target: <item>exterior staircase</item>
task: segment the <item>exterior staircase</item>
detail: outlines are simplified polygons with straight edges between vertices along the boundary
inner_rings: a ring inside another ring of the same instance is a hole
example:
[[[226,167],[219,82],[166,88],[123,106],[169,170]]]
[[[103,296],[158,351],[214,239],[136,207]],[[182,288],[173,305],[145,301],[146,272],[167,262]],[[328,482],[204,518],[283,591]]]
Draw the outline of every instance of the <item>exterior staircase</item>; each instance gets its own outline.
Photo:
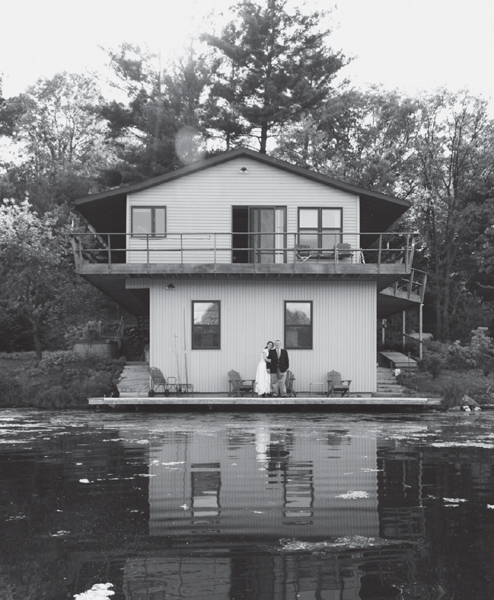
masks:
[[[150,387],[150,378],[148,368],[148,364],[143,362],[135,362],[126,364],[117,384],[120,398],[126,398],[147,397]]]
[[[413,394],[409,389],[399,384],[393,373],[393,369],[382,367],[377,367],[377,389],[374,395],[376,397],[409,397]]]

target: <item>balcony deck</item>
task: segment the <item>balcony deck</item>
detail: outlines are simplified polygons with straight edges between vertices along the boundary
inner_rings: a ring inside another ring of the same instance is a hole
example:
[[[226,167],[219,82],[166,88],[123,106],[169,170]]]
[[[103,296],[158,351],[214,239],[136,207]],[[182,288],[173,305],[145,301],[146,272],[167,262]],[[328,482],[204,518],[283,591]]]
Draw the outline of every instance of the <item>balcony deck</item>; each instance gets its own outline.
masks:
[[[375,240],[369,247],[356,247],[342,241],[332,248],[318,249],[297,245],[298,234],[280,234],[284,238],[275,242],[274,247],[246,248],[230,247],[232,234],[190,234],[180,233],[157,237],[144,234],[137,239],[129,234],[80,234],[74,236],[74,252],[78,273],[109,296],[121,302],[128,295],[126,309],[136,313],[138,301],[126,290],[125,281],[131,278],[178,280],[188,279],[233,280],[272,280],[375,281],[379,292],[383,292],[390,307],[400,301],[403,306],[422,301],[425,282],[424,274],[414,277],[412,266],[415,238],[410,234],[364,234],[360,238]],[[402,241],[400,248],[390,248],[385,236],[398,236]],[[359,234],[340,234],[353,241],[359,238]],[[237,256],[248,257],[252,262],[237,261]]]

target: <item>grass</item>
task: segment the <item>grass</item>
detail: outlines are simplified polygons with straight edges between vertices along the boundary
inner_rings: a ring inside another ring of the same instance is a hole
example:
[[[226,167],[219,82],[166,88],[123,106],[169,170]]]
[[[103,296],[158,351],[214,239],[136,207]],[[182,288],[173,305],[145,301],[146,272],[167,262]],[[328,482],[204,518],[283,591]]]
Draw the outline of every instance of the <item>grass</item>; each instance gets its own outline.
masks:
[[[0,407],[27,407],[50,408],[81,407],[87,405],[87,398],[91,396],[111,395],[116,387],[116,383],[123,368],[123,359],[113,360],[80,360],[66,364],[45,365],[38,367],[32,353],[17,353],[11,356],[4,354],[0,355]]]
[[[400,383],[422,396],[442,398],[445,406],[454,406],[460,404],[462,396],[467,395],[481,404],[494,404],[494,374],[485,376],[481,369],[457,370],[450,370],[444,369],[434,379],[430,373],[420,371],[410,375],[406,374],[398,376]]]

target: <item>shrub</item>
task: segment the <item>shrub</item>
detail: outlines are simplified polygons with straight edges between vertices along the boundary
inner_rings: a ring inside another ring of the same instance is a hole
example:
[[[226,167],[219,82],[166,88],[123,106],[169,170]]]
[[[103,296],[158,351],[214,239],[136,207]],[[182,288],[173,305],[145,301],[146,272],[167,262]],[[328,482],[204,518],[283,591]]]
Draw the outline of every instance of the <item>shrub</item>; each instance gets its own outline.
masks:
[[[448,408],[461,405],[462,399],[466,392],[465,388],[459,383],[453,379],[451,379],[443,385],[442,394],[443,405]]]
[[[34,405],[40,408],[60,408],[65,407],[71,404],[70,400],[70,396],[65,388],[60,385],[57,385],[38,391],[34,398]]]
[[[23,395],[23,388],[20,382],[14,377],[0,373],[0,405],[9,406],[14,406],[19,405]]]
[[[47,369],[55,367],[63,367],[68,364],[74,363],[80,360],[77,354],[71,351],[65,350],[60,350],[56,351],[50,352],[45,352],[42,359],[39,363],[39,368],[43,369]]]
[[[424,354],[423,358],[419,363],[419,368],[424,371],[426,371],[431,374],[433,378],[437,378],[441,372],[447,365],[447,349],[446,345],[435,341],[431,341],[424,345]]]
[[[487,335],[488,327],[480,327],[472,331],[470,343],[464,346],[458,340],[448,347],[448,354],[452,362],[452,366],[458,368],[478,368],[482,369],[484,375],[488,376],[494,366],[494,347],[492,338]]]

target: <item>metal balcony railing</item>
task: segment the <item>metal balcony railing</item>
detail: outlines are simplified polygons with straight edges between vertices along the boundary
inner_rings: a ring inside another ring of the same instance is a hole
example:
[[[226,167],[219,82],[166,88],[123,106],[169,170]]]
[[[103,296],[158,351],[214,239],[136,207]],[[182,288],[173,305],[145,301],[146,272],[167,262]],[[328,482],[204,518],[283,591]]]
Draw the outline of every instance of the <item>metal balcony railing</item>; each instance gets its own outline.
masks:
[[[188,263],[203,264],[280,263],[322,263],[378,264],[378,270],[381,265],[403,263],[405,272],[411,272],[416,236],[412,233],[371,233],[347,232],[327,235],[318,233],[254,233],[232,232],[228,233],[182,232],[183,233],[152,234],[72,233],[74,254],[77,266],[89,263],[118,264],[148,264],[172,263],[183,265]],[[305,243],[308,235],[312,236],[312,243]]]

